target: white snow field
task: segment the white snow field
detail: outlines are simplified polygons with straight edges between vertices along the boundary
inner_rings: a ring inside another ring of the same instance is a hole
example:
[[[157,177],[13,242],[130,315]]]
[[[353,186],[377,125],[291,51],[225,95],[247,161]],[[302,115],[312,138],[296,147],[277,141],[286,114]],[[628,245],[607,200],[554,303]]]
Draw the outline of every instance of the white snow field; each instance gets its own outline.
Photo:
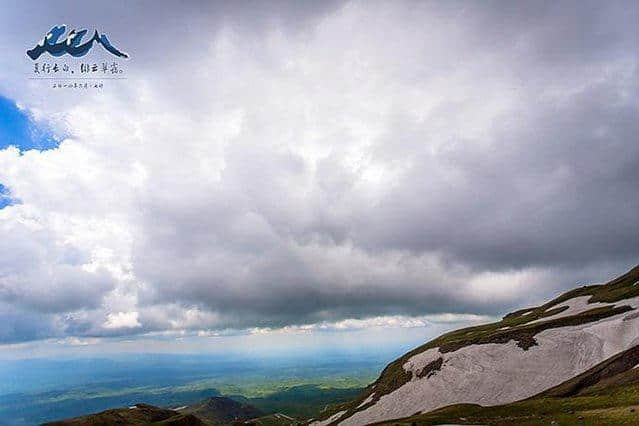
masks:
[[[567,306],[568,306],[568,309],[553,315],[528,322],[527,324],[532,324],[551,320],[555,320],[560,318],[579,314],[597,308],[609,306],[620,306],[626,304],[621,302],[611,303],[603,303],[597,302],[588,304],[587,301],[592,297],[588,295],[589,296],[582,296],[567,300],[567,301],[556,306],[553,306],[547,310],[551,310]]]
[[[366,424],[405,417],[457,403],[474,403],[486,406],[508,403],[527,398],[559,384],[585,371],[608,358],[639,343],[639,316],[634,312],[627,312],[586,324],[549,329],[535,334],[537,345],[524,350],[513,341],[503,344],[484,344],[467,346],[452,352],[440,353],[438,348],[429,349],[410,358],[402,367],[413,374],[412,380],[390,393],[383,396],[372,406],[355,414],[339,423],[346,426]],[[558,306],[569,306],[568,310],[543,320],[554,319],[583,312],[602,306],[619,306],[628,305],[634,308],[639,307],[639,296],[614,303],[585,303],[591,296],[584,296],[565,301]],[[444,360],[440,370],[429,377],[416,377],[427,364],[440,358]],[[321,424],[327,424],[338,419],[344,412],[336,414]]]

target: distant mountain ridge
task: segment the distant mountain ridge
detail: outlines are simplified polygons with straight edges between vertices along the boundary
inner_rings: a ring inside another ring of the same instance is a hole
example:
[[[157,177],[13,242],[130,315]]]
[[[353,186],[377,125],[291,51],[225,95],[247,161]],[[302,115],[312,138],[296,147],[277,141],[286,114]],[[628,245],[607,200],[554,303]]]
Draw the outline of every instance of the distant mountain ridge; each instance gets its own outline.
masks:
[[[171,409],[161,408],[145,404],[137,404],[130,407],[108,410],[98,413],[44,424],[44,426],[101,426],[124,425],[157,425],[186,426],[205,426],[209,425],[224,426],[243,422],[261,417],[265,414],[251,405],[241,403],[226,397],[211,397],[192,405]]]
[[[204,422],[192,414],[182,414],[176,411],[157,407],[145,404],[137,404],[127,408],[113,409],[94,414],[46,423],[42,426],[89,426],[136,425],[191,426],[206,426]]]
[[[242,403],[226,397],[212,397],[177,410],[184,415],[193,415],[205,423],[213,425],[229,425],[235,422],[241,422],[252,419],[261,417],[265,414],[258,409],[248,404]]]
[[[599,389],[612,384],[633,383],[636,373],[626,373],[639,363],[639,266],[605,284],[584,286],[565,293],[543,305],[520,310],[507,315],[499,322],[462,329],[447,333],[411,351],[388,365],[377,380],[352,402],[333,406],[312,423],[317,426],[336,424],[349,426],[394,421],[398,419],[427,419],[426,414],[445,407],[466,404],[477,406],[500,406],[533,397],[567,397],[571,394],[558,394],[558,389],[570,389],[576,396],[582,388],[591,390],[599,383]]]
[[[238,424],[272,426],[289,426],[304,423],[304,419],[317,414],[325,407],[334,404],[348,401],[359,394],[363,388],[322,388],[317,385],[306,384],[279,388],[276,392],[253,398],[248,398],[242,395],[214,396],[180,406],[173,404],[171,409],[141,403],[122,408],[110,409],[92,414],[73,417],[48,423],[50,425],[92,425],[133,424],[137,425],[148,424],[165,424],[157,422],[171,422],[175,423],[188,421],[193,423],[192,417],[207,425],[223,425]],[[38,424],[34,422],[24,421],[24,418],[13,418],[3,419],[0,415],[0,424],[4,424],[3,420],[15,425]]]

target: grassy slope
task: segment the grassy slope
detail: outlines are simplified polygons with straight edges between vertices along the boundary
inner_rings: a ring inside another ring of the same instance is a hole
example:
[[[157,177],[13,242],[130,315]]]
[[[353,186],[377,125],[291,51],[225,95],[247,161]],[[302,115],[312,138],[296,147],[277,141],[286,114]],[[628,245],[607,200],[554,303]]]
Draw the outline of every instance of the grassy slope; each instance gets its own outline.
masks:
[[[457,350],[468,345],[490,343],[505,343],[514,339],[524,351],[536,343],[534,336],[542,330],[591,322],[630,310],[630,308],[622,303],[615,307],[596,308],[576,315],[530,324],[531,321],[548,317],[561,312],[567,308],[557,307],[562,303],[572,298],[590,295],[589,303],[602,302],[612,303],[633,297],[639,296],[639,285],[634,285],[639,279],[639,265],[627,273],[605,284],[584,286],[565,293],[541,306],[524,309],[508,314],[498,322],[456,330],[445,334],[407,353],[387,366],[375,383],[371,384],[354,400],[347,403],[334,405],[323,412],[319,419],[325,419],[337,412],[347,410],[346,417],[375,403],[370,403],[357,408],[370,394],[374,392],[374,402],[382,396],[399,388],[411,379],[411,374],[403,369],[403,365],[413,356],[431,348],[439,347],[443,353]],[[503,327],[510,327],[504,331]]]

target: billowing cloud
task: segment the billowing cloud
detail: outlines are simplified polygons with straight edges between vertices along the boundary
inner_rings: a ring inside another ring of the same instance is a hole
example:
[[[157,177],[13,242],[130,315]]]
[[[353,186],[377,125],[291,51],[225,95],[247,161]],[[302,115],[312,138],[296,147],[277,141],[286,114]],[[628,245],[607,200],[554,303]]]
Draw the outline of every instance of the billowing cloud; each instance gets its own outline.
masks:
[[[0,182],[19,202],[0,209],[0,303],[10,326],[25,317],[24,326],[0,327],[0,338],[6,342],[51,337],[91,338],[139,333],[188,332],[214,336],[228,330],[310,330],[427,325],[431,323],[485,319],[516,306],[542,300],[561,289],[621,273],[639,260],[638,196],[637,91],[637,37],[633,18],[639,11],[635,4],[571,3],[532,5],[403,2],[374,4],[359,1],[308,6],[288,2],[239,7],[226,5],[170,7],[123,22],[106,10],[78,11],[77,26],[96,21],[129,53],[128,80],[110,82],[101,93],[59,93],[26,78],[17,64],[8,64],[0,84],[0,92],[15,99],[38,120],[67,137],[53,150],[24,152],[10,147],[0,150]],[[12,54],[24,56],[24,44],[52,24],[39,17],[27,26],[30,33],[10,40]],[[14,28],[23,9],[0,21],[4,28]],[[161,44],[178,42],[180,46],[167,52]]]
[[[107,319],[103,327],[110,329],[129,328],[136,328],[141,326],[138,320],[138,312],[120,312],[116,313],[110,313],[107,315]]]

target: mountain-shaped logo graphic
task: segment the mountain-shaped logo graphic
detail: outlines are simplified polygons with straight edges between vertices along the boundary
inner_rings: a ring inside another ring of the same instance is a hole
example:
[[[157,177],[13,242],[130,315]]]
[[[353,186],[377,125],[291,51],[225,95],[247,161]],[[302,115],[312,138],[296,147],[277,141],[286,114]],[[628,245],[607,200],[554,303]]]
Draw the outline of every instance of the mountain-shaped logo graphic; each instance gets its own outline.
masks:
[[[91,50],[95,43],[101,45],[110,53],[118,57],[129,58],[128,54],[121,51],[112,45],[106,35],[95,30],[93,36],[82,44],[82,39],[87,33],[86,28],[77,32],[74,28],[70,31],[65,39],[59,40],[62,35],[66,32],[66,24],[53,27],[35,47],[26,52],[29,57],[33,60],[37,60],[42,54],[46,52],[55,57],[62,56],[68,54],[74,57],[81,57],[87,54]]]

